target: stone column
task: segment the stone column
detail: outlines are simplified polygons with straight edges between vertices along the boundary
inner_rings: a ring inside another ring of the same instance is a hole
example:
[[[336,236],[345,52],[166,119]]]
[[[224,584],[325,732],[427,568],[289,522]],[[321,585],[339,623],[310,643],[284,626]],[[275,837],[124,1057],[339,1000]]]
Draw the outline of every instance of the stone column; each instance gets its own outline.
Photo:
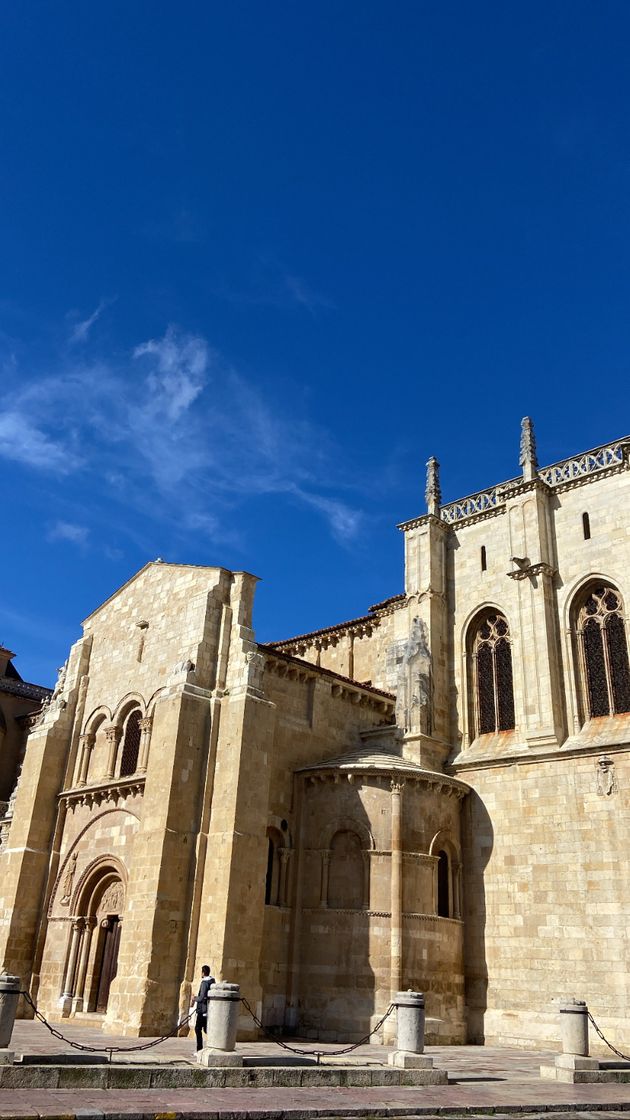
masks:
[[[81,939],[79,965],[78,968],[77,981],[74,987],[74,997],[72,1003],[72,1009],[73,1013],[84,1010],[84,997],[86,978],[90,951],[92,940],[92,934],[96,924],[96,919],[93,915],[85,919],[83,935]]]
[[[106,779],[113,779],[116,762],[117,749],[122,735],[122,729],[118,727],[108,727],[105,732],[108,745],[108,755],[106,773],[105,775]]]
[[[239,1066],[243,1064],[243,1058],[235,1053],[235,1047],[240,1007],[240,988],[238,984],[224,982],[213,985],[208,992],[207,1037],[208,1045],[199,1052],[198,1061],[202,1064],[208,1066],[220,1065]]]
[[[363,909],[369,909],[370,903],[370,877],[371,853],[369,849],[362,849],[363,865]]]
[[[72,923],[70,950],[63,991],[61,997],[62,1017],[68,1017],[70,1013],[72,1000],[75,990],[75,979],[77,962],[82,935],[85,925],[85,918],[77,918]]]
[[[95,740],[95,733],[88,733],[80,736],[79,742],[80,750],[79,771],[78,773],[77,786],[83,786],[86,784],[91,754]]]
[[[280,867],[280,874],[278,894],[278,906],[285,907],[288,903],[288,877],[290,862],[293,850],[289,848],[284,847],[279,849]]]
[[[324,908],[328,908],[328,893],[329,867],[331,854],[331,850],[321,850],[321,856],[322,860],[321,869],[320,907]]]
[[[139,726],[141,734],[138,769],[138,773],[142,774],[146,773],[148,762],[149,749],[152,724],[153,721],[152,716],[146,716],[139,721]]]
[[[402,973],[402,800],[403,781],[391,780],[391,876],[390,880],[391,898],[391,922],[390,979],[391,996],[392,1002],[401,985]]]

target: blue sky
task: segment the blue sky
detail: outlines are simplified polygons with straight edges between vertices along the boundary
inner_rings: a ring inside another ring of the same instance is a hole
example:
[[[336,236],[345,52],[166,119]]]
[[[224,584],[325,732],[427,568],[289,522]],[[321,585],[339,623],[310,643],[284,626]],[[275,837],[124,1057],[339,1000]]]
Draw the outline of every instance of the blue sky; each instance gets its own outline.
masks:
[[[361,614],[373,603],[402,590],[402,540],[395,523],[424,511],[424,463],[438,455],[445,501],[518,473],[519,418],[533,414],[542,464],[598,444],[630,430],[628,403],[630,261],[629,8],[627,2],[467,2],[253,3],[24,0],[0,12],[0,458],[3,517],[0,640],[17,652],[16,666],[27,679],[50,684],[87,614],[149,559],[216,564],[259,575],[255,622],[260,640],[278,639]]]

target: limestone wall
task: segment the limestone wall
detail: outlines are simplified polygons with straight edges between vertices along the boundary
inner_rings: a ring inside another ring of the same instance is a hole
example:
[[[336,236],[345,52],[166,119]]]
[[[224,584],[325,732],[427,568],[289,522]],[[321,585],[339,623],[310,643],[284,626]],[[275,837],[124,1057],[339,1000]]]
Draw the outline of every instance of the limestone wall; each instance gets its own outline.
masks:
[[[465,909],[468,1017],[471,1040],[499,1044],[557,1044],[558,1024],[552,1001],[569,995],[585,1000],[607,1037],[623,1050],[630,1045],[628,1014],[630,983],[626,955],[629,916],[627,887],[630,877],[630,756],[626,750],[614,754],[614,788],[609,794],[601,781],[596,753],[469,771],[465,775],[476,791],[465,803]]]

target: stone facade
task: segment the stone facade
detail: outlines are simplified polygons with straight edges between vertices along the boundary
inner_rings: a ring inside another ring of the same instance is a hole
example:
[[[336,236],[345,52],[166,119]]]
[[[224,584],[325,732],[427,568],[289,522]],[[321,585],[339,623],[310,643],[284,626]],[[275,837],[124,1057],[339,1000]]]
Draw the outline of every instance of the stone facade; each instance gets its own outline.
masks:
[[[251,625],[255,577],[220,569],[151,562],[91,616],[30,736],[1,863],[0,944],[5,968],[21,975],[49,1019],[85,1014],[108,1030],[141,1036],[168,1030],[187,1007],[201,963],[208,961],[219,978],[236,982],[267,1027],[325,1039],[357,1039],[375,1026],[400,988],[425,991],[430,1038],[445,1042],[557,1043],[556,1001],[571,994],[586,1000],[602,1027],[621,1047],[630,1045],[627,998],[630,975],[622,953],[628,926],[630,683],[625,611],[630,565],[630,438],[540,470],[530,421],[523,422],[519,477],[445,506],[441,501],[438,463],[429,460],[425,513],[405,523],[405,590],[346,623],[268,645],[257,643]],[[254,1023],[242,1013],[240,1034],[252,1037]]]

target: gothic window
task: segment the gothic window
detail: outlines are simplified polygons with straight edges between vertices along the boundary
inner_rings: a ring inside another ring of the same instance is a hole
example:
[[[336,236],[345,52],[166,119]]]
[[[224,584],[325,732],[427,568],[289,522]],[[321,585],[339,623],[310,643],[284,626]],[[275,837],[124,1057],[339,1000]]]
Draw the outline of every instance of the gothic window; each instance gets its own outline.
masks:
[[[140,725],[141,713],[139,709],[133,709],[127,719],[124,734],[120,771],[120,776],[124,776],[134,774],[137,768],[141,736]]]
[[[481,561],[481,571],[487,571],[487,562],[486,547],[485,545],[481,547],[480,559]]]
[[[598,585],[591,589],[577,616],[577,634],[581,648],[582,664],[589,717],[594,718],[630,711],[630,669],[622,598],[616,589],[605,585]]]
[[[476,730],[478,735],[499,731],[507,731],[515,728],[511,642],[508,623],[504,616],[495,612],[484,614],[478,624],[473,639],[474,692],[476,701]]]
[[[582,516],[583,535],[585,540],[589,540],[591,537],[590,520],[588,512],[584,512]]]

